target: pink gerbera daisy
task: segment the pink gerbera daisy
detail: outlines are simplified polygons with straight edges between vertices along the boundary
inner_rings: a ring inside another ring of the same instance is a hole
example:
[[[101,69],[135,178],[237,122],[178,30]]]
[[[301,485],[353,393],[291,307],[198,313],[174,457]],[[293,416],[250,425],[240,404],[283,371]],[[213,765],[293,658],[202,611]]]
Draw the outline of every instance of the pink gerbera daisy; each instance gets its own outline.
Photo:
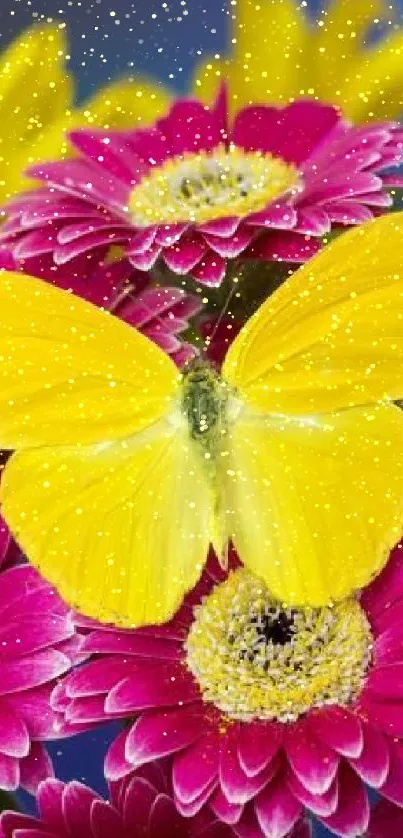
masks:
[[[0,789],[13,790],[20,785],[34,793],[39,782],[52,773],[52,765],[42,742],[58,737],[55,727],[56,715],[50,707],[50,696],[58,678],[69,670],[73,661],[77,660],[79,640],[67,608],[57,594],[39,575],[37,571],[27,565],[20,565],[0,572],[0,659],[1,663],[0,702]]]
[[[181,814],[191,816],[208,804],[217,817],[235,827],[240,838],[247,838],[259,829],[270,838],[282,838],[292,829],[306,808],[337,834],[351,837],[364,832],[370,815],[365,783],[390,800],[403,804],[403,729],[402,680],[403,550],[397,547],[384,571],[361,596],[319,609],[284,608],[273,599],[263,583],[231,557],[229,574],[225,574],[212,556],[198,585],[186,600],[174,619],[164,626],[122,631],[77,617],[77,625],[87,633],[83,648],[92,658],[64,680],[54,691],[53,706],[63,714],[66,733],[110,719],[134,717],[113,743],[106,758],[105,771],[111,781],[156,758],[171,756],[174,800]]]
[[[399,807],[387,800],[383,799],[374,806],[371,812],[370,822],[367,834],[367,838],[400,838],[403,834],[403,808]]]
[[[386,187],[397,180],[381,173],[403,161],[402,132],[394,122],[354,127],[344,120],[336,108],[312,101],[297,101],[284,107],[257,105],[242,109],[230,123],[224,89],[210,109],[197,101],[178,101],[153,128],[121,132],[86,130],[72,132],[69,137],[77,157],[33,166],[28,173],[46,185],[14,200],[6,208],[7,220],[1,230],[1,240],[11,246],[18,261],[50,252],[57,266],[117,244],[135,268],[149,272],[159,259],[175,274],[190,274],[201,283],[216,286],[223,280],[229,259],[246,258],[300,262],[309,258],[320,246],[320,240],[333,226],[359,224],[392,203]]]
[[[233,828],[219,821],[210,810],[204,809],[193,817],[185,818],[178,813],[172,798],[172,786],[170,776],[164,764],[153,762],[121,781],[110,785],[110,800],[106,801],[88,787],[78,782],[65,783],[50,779],[40,784],[37,795],[38,817],[33,817],[13,812],[4,812],[0,818],[0,838],[47,838],[138,838],[237,838]],[[301,821],[288,838],[309,838],[311,833],[308,825]]]

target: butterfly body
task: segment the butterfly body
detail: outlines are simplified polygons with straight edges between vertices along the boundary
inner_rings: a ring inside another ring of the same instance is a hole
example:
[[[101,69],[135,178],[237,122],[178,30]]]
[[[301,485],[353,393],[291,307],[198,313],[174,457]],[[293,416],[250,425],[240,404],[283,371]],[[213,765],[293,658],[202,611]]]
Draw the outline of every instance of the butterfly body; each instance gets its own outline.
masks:
[[[143,334],[85,301],[31,277],[5,272],[0,279],[0,449],[14,450],[4,470],[0,487],[2,514],[26,555],[74,607],[90,616],[127,627],[167,621],[200,577],[211,542],[222,557],[231,540],[244,564],[265,581],[274,596],[289,606],[320,606],[352,594],[380,570],[403,532],[403,412],[392,402],[403,397],[403,299],[402,214],[391,214],[340,237],[286,281],[252,316],[230,346],[220,372],[199,361],[180,374],[170,358]]]

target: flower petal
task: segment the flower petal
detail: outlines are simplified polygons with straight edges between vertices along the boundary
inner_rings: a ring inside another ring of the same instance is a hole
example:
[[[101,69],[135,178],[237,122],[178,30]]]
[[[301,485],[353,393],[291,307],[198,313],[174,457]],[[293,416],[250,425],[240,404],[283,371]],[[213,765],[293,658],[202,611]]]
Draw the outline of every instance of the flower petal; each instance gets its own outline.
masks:
[[[303,808],[301,804],[292,793],[285,781],[284,775],[280,774],[262,791],[256,800],[255,805],[255,811],[260,825],[265,835],[269,838],[284,838],[297,822],[301,814]]]
[[[285,749],[292,769],[300,781],[312,795],[322,795],[328,790],[334,779],[339,765],[339,759],[333,749],[315,736],[315,726],[303,721],[290,726],[285,739]]]
[[[312,713],[310,717],[310,722],[315,733],[319,738],[323,742],[342,755],[348,757],[356,758],[362,753],[364,742],[362,727],[359,718],[352,712],[345,708],[332,707],[328,709],[323,709],[318,712]]]
[[[333,831],[344,838],[355,838],[355,836],[365,833],[368,826],[370,812],[367,794],[361,781],[348,765],[345,762],[341,767],[339,778],[339,800],[336,812],[328,817],[318,818]]]
[[[202,736],[204,727],[203,722],[203,711],[201,703],[200,706],[191,706],[158,713],[144,714],[138,718],[131,727],[126,741],[125,756],[127,761],[135,767],[144,763],[173,753],[187,747]]]
[[[173,770],[172,776],[174,791],[180,801],[185,804],[190,803],[202,794],[203,790],[217,779],[219,767],[219,742],[218,735],[214,733],[208,733],[202,738],[174,757]]]
[[[256,723],[240,723],[239,727],[238,748],[238,756],[241,767],[247,776],[253,776],[263,770],[273,759],[276,755],[282,743],[282,725],[268,722],[264,724],[258,722]]]

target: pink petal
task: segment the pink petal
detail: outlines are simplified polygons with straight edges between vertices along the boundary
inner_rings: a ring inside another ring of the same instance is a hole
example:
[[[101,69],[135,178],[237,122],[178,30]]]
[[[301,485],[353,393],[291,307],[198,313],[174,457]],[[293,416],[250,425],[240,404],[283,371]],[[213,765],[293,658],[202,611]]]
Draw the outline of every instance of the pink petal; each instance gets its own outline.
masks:
[[[196,266],[191,272],[193,277],[208,286],[215,287],[219,286],[225,275],[227,264],[225,259],[212,251],[209,251]]]
[[[156,242],[163,247],[168,247],[173,245],[180,240],[187,230],[189,226],[187,223],[178,223],[174,224],[167,224],[159,227],[156,236]]]
[[[129,240],[126,249],[126,255],[130,257],[131,256],[146,254],[152,246],[156,237],[157,229],[156,227],[148,227],[135,233]],[[161,244],[158,241],[157,244]]]
[[[181,802],[185,804],[190,803],[202,794],[203,790],[217,779],[219,766],[219,742],[218,735],[210,732],[183,751],[174,757],[173,770],[172,776],[174,791]]]
[[[392,606],[384,616],[377,619],[377,622],[387,624],[387,615],[391,615],[391,623],[389,628],[383,631],[375,641],[374,648],[374,660],[376,667],[385,667],[391,664],[399,665],[403,659],[403,604],[399,602]]]
[[[367,795],[364,787],[361,781],[348,765],[345,762],[341,767],[339,777],[339,802],[336,812],[330,816],[323,818],[318,818],[332,830],[345,838],[354,838],[358,835],[365,833],[368,826],[370,811]]]
[[[64,815],[68,832],[76,838],[86,838],[90,834],[91,826],[91,811],[92,805],[99,797],[90,789],[78,781],[73,781],[65,785],[63,796],[63,805]]]
[[[324,709],[310,715],[310,722],[313,730],[320,740],[343,756],[355,758],[360,756],[362,752],[364,743],[362,727],[359,718],[352,712],[345,708],[332,707],[326,710]]]
[[[381,800],[372,808],[371,813],[370,825],[368,833],[368,838],[395,838],[403,834],[403,810],[386,800]]]
[[[199,230],[204,233],[220,237],[226,238],[234,235],[238,228],[241,220],[237,217],[229,217],[227,218],[218,218],[197,226]]]
[[[208,246],[216,253],[225,258],[235,258],[241,254],[254,238],[254,233],[244,225],[238,228],[237,232],[233,234],[233,236],[227,238],[206,234],[204,234],[204,238]]]
[[[403,806],[403,744],[399,742],[391,742],[389,747],[390,757],[390,763],[388,775],[386,780],[379,789],[380,794],[400,806]]]
[[[297,222],[297,213],[294,208],[287,204],[273,204],[262,211],[248,215],[246,220],[248,225],[253,226],[288,230],[294,228]]]
[[[57,244],[57,229],[45,228],[43,228],[27,234],[20,238],[13,249],[14,258],[18,260],[25,259],[49,252],[53,251]]]
[[[122,826],[122,821],[120,816],[112,807],[109,803],[100,800],[96,800],[92,803],[90,814],[91,834],[96,838],[110,838],[115,835],[118,836]]]
[[[125,749],[126,741],[129,731],[125,728],[116,738],[112,743],[107,752],[104,765],[104,770],[105,776],[108,781],[116,781],[129,774],[133,769],[131,764],[126,761],[125,756]]]
[[[302,806],[289,789],[282,774],[279,774],[260,794],[255,803],[255,811],[260,825],[265,835],[277,838],[284,838],[287,834],[297,822],[301,814]]]
[[[73,632],[73,624],[64,617],[48,614],[37,614],[9,622],[0,628],[0,660],[16,659],[56,644],[72,636]]]
[[[67,723],[71,723],[75,725],[86,725],[104,720],[108,717],[104,709],[104,696],[95,695],[70,701],[65,713],[65,719]]]
[[[375,701],[373,696],[362,694],[361,698],[362,714],[371,723],[390,737],[403,737],[403,702],[381,702]]]
[[[116,178],[130,187],[139,181],[143,176],[147,174],[148,168],[139,157],[132,152],[125,142],[125,133],[116,131],[112,132],[78,130],[69,133],[69,139],[76,148],[104,171],[110,173]]]
[[[349,760],[352,767],[360,776],[363,782],[374,788],[378,788],[383,785],[387,777],[389,769],[389,746],[384,736],[375,728],[363,721],[362,724],[364,739],[364,748],[359,758]]]
[[[370,209],[357,202],[351,202],[346,200],[344,201],[332,202],[327,205],[325,203],[324,207],[332,223],[347,225],[358,225],[373,218],[373,214]]]
[[[370,672],[365,685],[365,690],[374,697],[375,702],[391,700],[396,702],[400,697],[403,701],[403,661],[385,666],[381,666],[373,667]]]
[[[204,725],[203,720],[203,709],[201,705],[186,707],[171,711],[142,715],[135,721],[130,730],[126,742],[125,758],[135,767],[144,763],[173,753],[189,746],[203,734]]]
[[[204,810],[207,802],[208,802],[211,796],[215,792],[217,785],[217,778],[214,778],[209,784],[204,787],[199,796],[193,798],[191,802],[185,803],[175,794],[174,796],[175,804],[177,809],[184,818],[193,818]]]
[[[39,163],[29,168],[27,173],[30,177],[37,178],[47,183],[48,187],[54,187],[58,190],[98,206],[103,206],[107,209],[114,210],[123,218],[129,192],[128,187],[110,173],[101,173],[88,160],[78,158],[73,160],[61,160],[48,163]]]
[[[126,634],[116,632],[108,632],[101,630],[91,632],[83,639],[82,650],[84,654],[91,654],[96,653],[100,654],[129,655],[162,660],[173,660],[182,655],[182,645],[174,640],[142,635],[137,630]]]
[[[325,173],[321,179],[319,177],[302,192],[298,202],[301,205],[311,205],[321,203],[326,205],[328,210],[330,202],[337,201],[357,195],[380,191],[383,185],[381,178],[369,173],[362,172],[343,175],[334,179],[328,178]]]
[[[282,743],[282,725],[268,722],[264,724],[257,722],[254,723],[239,724],[238,749],[238,757],[241,766],[246,775],[252,777],[262,771],[275,757]]]
[[[44,746],[39,742],[32,742],[30,752],[20,763],[20,782],[23,788],[33,794],[35,794],[39,784],[48,778],[53,776],[53,765],[50,757]]]
[[[180,155],[187,151],[194,152],[201,150],[210,151],[222,142],[222,132],[226,130],[226,125],[220,120],[220,114],[211,110],[197,101],[177,101],[171,108],[168,116],[157,121],[157,126],[162,135],[166,138],[171,150],[174,155]]]
[[[155,243],[147,250],[143,253],[133,254],[129,257],[132,265],[137,269],[143,271],[147,271],[151,270],[154,266],[161,252],[160,246]]]
[[[54,250],[54,260],[56,265],[62,265],[87,252],[102,247],[109,247],[113,245],[123,243],[127,237],[127,229],[124,224],[120,227],[105,226],[105,228],[83,236],[67,244],[57,244]]]
[[[387,611],[393,603],[403,599],[403,545],[399,544],[391,553],[388,561],[383,570],[365,590],[361,597],[361,604],[367,612],[372,625],[376,623],[376,619]]]
[[[135,823],[137,831],[141,834],[147,835],[148,824],[151,808],[155,800],[157,794],[157,790],[149,781],[142,777],[134,776],[129,783],[124,797],[123,810],[124,824],[126,829],[130,831]],[[122,801],[119,808],[122,809]]]
[[[231,803],[226,798],[221,789],[218,789],[212,796],[209,801],[209,805],[212,810],[217,816],[217,818],[227,824],[232,825],[238,823],[244,809],[243,805]]]
[[[286,231],[282,233],[273,232],[269,234],[264,234],[255,242],[249,248],[244,255],[244,258],[251,259],[258,259],[301,263],[306,261],[321,249],[321,243],[317,240],[295,233]]]
[[[27,728],[24,722],[5,701],[0,700],[0,752],[8,756],[20,758],[27,756],[30,749],[30,740]]]
[[[309,101],[299,101],[282,108],[276,108],[265,106],[255,106],[246,107],[237,114],[232,136],[233,142],[247,150],[269,152],[297,165],[301,164],[311,154],[318,144],[322,143],[336,125],[339,119],[338,111],[332,107]]]
[[[42,782],[39,786],[37,793],[37,803],[40,817],[53,829],[58,833],[63,833],[65,829],[65,823],[62,808],[62,804],[64,785],[61,781],[51,778]]]
[[[329,214],[326,207],[312,206],[307,206],[299,209],[297,221],[294,226],[299,233],[317,236],[322,236],[329,232],[331,228],[329,217]]]
[[[91,661],[69,675],[66,681],[66,693],[71,698],[106,693],[127,677],[130,673],[134,666],[133,661],[126,659],[119,658],[115,660],[111,658]]]
[[[168,835],[176,836],[174,838],[187,838],[188,831],[184,824],[182,819],[176,810],[172,799],[166,795],[161,794],[157,796],[151,809],[149,822],[148,833],[149,838],[159,838],[164,832]]]
[[[272,778],[276,771],[277,765],[273,761],[261,771],[252,777],[247,775],[242,769],[238,759],[236,738],[235,735],[232,739],[228,737],[226,741],[222,743],[219,772],[220,783],[224,794],[230,803],[242,805],[246,803],[263,789]]]
[[[293,794],[300,802],[304,807],[312,811],[315,815],[319,815],[325,817],[331,815],[336,811],[338,803],[338,786],[337,777],[326,792],[322,794],[312,794],[307,789],[291,771],[287,777],[288,786]]]
[[[287,728],[287,734],[285,740],[285,749],[292,769],[300,781],[311,794],[316,795],[324,794],[328,790],[334,779],[339,765],[339,759],[332,749],[315,736],[315,725],[310,725],[309,722],[300,721]]]
[[[48,649],[33,654],[22,662],[17,660],[12,662],[7,661],[3,661],[1,665],[2,677],[0,684],[0,695],[5,695],[10,693],[28,689],[54,679],[70,668],[70,660],[64,655],[53,649]]]
[[[135,673],[125,679],[112,689],[105,701],[105,710],[109,713],[127,713],[127,711],[137,711],[149,708],[174,705],[181,703],[185,704],[199,699],[199,690],[189,673],[174,663],[163,663],[158,666],[144,668],[142,667]]]
[[[198,263],[206,251],[206,246],[202,238],[196,234],[188,233],[175,244],[169,247],[165,248],[162,255],[164,260],[170,269],[175,272],[181,274],[186,274]]]
[[[20,761],[16,758],[0,753],[0,788],[1,788],[7,791],[14,791],[20,784]]]

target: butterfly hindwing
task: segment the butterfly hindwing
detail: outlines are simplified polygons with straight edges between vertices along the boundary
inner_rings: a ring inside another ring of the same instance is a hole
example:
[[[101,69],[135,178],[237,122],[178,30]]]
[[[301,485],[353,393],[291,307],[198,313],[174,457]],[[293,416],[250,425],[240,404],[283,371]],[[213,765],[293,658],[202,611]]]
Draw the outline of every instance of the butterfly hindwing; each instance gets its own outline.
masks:
[[[6,467],[1,486],[3,513],[18,541],[32,562],[77,610],[100,620],[128,627],[144,623],[159,623],[168,619],[179,605],[184,594],[196,583],[207,556],[212,510],[211,490],[200,460],[185,434],[162,423],[130,440],[103,445],[38,448],[14,454]]]

